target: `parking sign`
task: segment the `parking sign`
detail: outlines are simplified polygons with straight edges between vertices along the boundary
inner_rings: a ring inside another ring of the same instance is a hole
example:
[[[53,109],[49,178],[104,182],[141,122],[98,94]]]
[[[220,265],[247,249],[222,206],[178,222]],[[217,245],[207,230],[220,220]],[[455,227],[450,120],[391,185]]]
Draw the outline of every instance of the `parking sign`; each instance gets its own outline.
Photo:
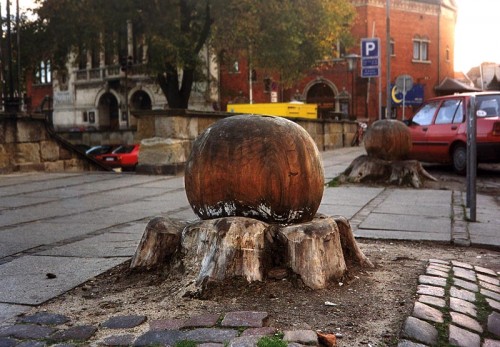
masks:
[[[361,76],[366,78],[371,77],[380,77],[380,38],[361,38],[361,65],[362,67],[361,72]]]

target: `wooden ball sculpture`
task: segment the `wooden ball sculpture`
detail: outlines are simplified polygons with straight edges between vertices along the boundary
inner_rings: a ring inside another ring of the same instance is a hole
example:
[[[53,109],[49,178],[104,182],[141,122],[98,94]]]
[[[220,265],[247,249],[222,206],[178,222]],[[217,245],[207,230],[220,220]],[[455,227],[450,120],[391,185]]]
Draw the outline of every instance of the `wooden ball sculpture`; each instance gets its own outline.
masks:
[[[302,127],[287,119],[271,116],[239,115],[220,120],[209,127],[194,142],[192,151],[186,165],[185,178],[185,187],[188,200],[195,213],[202,219],[208,219],[232,216],[252,217],[269,223],[284,224],[300,223],[312,220],[321,202],[324,185],[324,175],[319,152],[312,138]]]
[[[364,145],[368,156],[388,161],[401,160],[406,159],[412,147],[411,135],[408,127],[403,122],[396,120],[390,120],[386,119],[376,121],[370,126],[364,138]]]

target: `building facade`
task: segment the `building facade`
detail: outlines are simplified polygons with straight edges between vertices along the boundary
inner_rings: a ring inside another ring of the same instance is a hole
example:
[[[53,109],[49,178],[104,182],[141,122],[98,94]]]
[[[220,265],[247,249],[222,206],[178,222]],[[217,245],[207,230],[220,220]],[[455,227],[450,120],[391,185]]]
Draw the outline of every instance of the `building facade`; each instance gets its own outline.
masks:
[[[285,89],[280,86],[279,79],[275,76],[260,76],[259,70],[249,72],[244,59],[237,62],[238,66],[221,66],[221,86],[222,104],[230,111],[230,103],[249,102],[286,102],[294,100],[318,104],[320,117],[348,118],[371,122],[377,119],[388,117],[401,119],[403,115],[403,94],[394,87],[398,76],[411,76],[412,88],[405,93],[405,110],[408,117],[424,99],[437,95],[434,89],[444,78],[454,78],[454,35],[457,12],[456,5],[453,0],[390,0],[389,16],[387,16],[387,0],[350,0],[358,13],[351,33],[357,43],[363,38],[380,38],[380,62],[378,78],[361,77],[361,53],[359,45],[345,51],[342,56],[320,62],[299,82],[291,88]],[[390,63],[390,78],[387,79],[387,19],[389,17]],[[386,113],[388,83],[390,96],[390,111]]]

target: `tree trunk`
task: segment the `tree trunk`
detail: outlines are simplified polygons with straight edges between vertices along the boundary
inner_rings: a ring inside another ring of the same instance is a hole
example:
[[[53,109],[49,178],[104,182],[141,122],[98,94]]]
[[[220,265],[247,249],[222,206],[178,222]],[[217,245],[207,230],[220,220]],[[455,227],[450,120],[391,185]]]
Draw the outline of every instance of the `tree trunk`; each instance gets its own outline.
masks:
[[[147,270],[157,266],[168,265],[170,269],[181,271],[184,292],[190,295],[200,295],[208,283],[234,277],[244,277],[248,282],[265,280],[277,268],[286,269],[300,276],[305,285],[313,289],[327,288],[329,282],[341,280],[347,269],[347,263],[354,262],[366,267],[373,267],[372,263],[367,259],[357,245],[348,221],[344,218],[335,218],[319,215],[310,222],[282,226],[244,217],[228,217],[201,221],[183,227],[165,218],[155,218],[147,226],[144,235],[131,263],[131,268]]]
[[[389,161],[368,156],[369,155],[362,155],[353,160],[349,166],[339,177],[340,183],[346,182],[357,183],[374,183],[393,184],[403,186],[411,186],[415,188],[420,188],[423,184],[424,179],[438,181],[434,177],[427,172],[418,161],[414,160]]]

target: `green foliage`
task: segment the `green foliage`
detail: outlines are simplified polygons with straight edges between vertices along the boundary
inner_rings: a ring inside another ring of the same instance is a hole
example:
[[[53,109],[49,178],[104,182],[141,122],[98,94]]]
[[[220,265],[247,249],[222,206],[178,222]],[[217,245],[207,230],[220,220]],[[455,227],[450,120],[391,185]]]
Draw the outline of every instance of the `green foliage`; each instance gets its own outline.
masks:
[[[144,43],[148,53],[148,67],[151,75],[158,77],[160,86],[169,100],[173,88],[182,96],[188,98],[192,84],[199,72],[201,48],[208,46],[219,56],[223,52],[227,54],[248,54],[254,66],[280,73],[282,83],[292,83],[320,59],[331,56],[338,40],[349,46],[349,34],[355,12],[349,0],[164,0],[160,1],[124,0],[39,0],[40,8],[36,11],[38,18],[32,33],[33,60],[50,59],[54,68],[63,68],[70,54],[76,54],[76,59],[105,50],[107,55],[127,55],[127,21],[131,21],[134,29],[134,43]],[[182,79],[179,84],[179,70],[183,70]]]
[[[175,343],[174,347],[196,347],[197,345],[198,344],[194,341],[190,340],[182,340]]]
[[[278,337],[272,336],[274,337],[264,336],[266,337],[262,337],[257,343],[257,347],[286,347],[287,343]]]

